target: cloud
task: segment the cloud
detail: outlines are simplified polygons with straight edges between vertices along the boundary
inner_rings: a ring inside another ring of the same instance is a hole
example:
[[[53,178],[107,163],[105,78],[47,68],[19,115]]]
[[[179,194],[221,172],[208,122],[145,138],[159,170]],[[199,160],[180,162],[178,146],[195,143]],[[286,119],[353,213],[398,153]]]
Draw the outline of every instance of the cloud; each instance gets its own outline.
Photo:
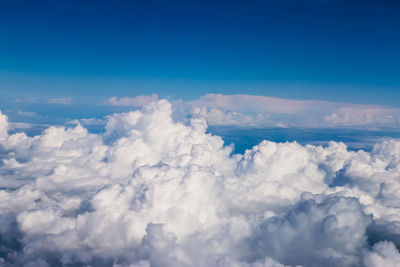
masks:
[[[8,135],[8,129],[9,127],[8,120],[7,116],[0,112],[0,139],[3,139],[7,137]]]
[[[294,207],[281,216],[271,218],[258,225],[248,242],[250,247],[249,251],[252,257],[260,258],[264,258],[266,253],[279,261],[286,262],[290,264],[302,264],[306,266],[355,266],[359,264],[359,260],[356,256],[367,245],[365,232],[367,227],[372,222],[372,216],[368,216],[362,212],[361,206],[357,199],[352,198],[334,197],[329,197],[321,201],[318,198],[301,201]]]
[[[19,111],[19,110],[17,111],[18,115],[30,117],[33,117],[37,114],[34,112],[29,112]]]
[[[389,129],[397,131],[400,125],[400,109],[376,105],[356,104],[314,100],[299,100],[253,95],[235,95],[207,94],[195,100],[189,101],[178,100],[172,102],[174,119],[187,122],[192,118],[205,118],[208,125],[217,126],[261,127],[283,127],[287,128],[294,127],[322,128],[333,127],[346,127],[376,129]],[[93,103],[97,109],[103,105],[115,106],[107,109],[122,110],[117,107],[140,108],[158,100],[158,95],[139,95],[135,97],[112,97],[100,103]],[[34,99],[38,104],[42,101],[52,104],[72,104],[72,98],[52,98],[50,99]],[[33,114],[20,113],[26,122],[28,116]],[[48,122],[48,118],[42,117],[42,121]]]
[[[16,99],[15,98],[15,102],[18,103],[36,103],[38,99],[39,98],[33,97],[26,97],[28,98]]]
[[[370,252],[366,252],[365,256],[364,257],[364,263],[366,267],[390,266],[395,267],[399,267],[400,265],[400,254],[393,243],[391,242],[383,241],[374,245],[372,251]]]
[[[348,105],[350,106],[339,107],[332,113],[326,116],[324,120],[328,125],[335,126],[344,126],[380,124],[381,125],[386,125],[396,127],[400,125],[400,110],[398,109],[375,106],[359,105]]]
[[[143,106],[153,102],[157,101],[158,97],[156,93],[152,95],[139,95],[135,97],[131,98],[127,97],[118,98],[116,97],[112,97],[108,100],[108,104],[115,106],[126,106],[143,107]]]
[[[106,122],[102,119],[94,118],[89,118],[87,119],[85,118],[81,119],[76,119],[69,121],[68,121],[64,124],[69,125],[74,125],[81,124],[85,126],[101,126],[105,125]]]
[[[188,116],[200,116],[206,118],[209,125],[237,125],[251,127],[272,127],[278,124],[282,125],[296,127],[339,127],[348,126],[363,127],[367,126],[386,127],[398,127],[400,124],[400,109],[386,107],[375,105],[367,105],[335,102],[312,100],[298,100],[252,95],[233,95],[207,94],[194,101],[182,102],[177,102],[178,110],[183,113],[182,117]]]
[[[70,97],[66,98],[51,98],[47,100],[47,103],[52,104],[56,104],[67,105],[72,104],[72,98]]]
[[[4,265],[28,266],[77,265],[108,266],[363,266],[396,266],[399,256],[400,232],[400,141],[387,140],[375,145],[371,152],[349,151],[343,143],[332,142],[326,147],[264,141],[242,154],[232,154],[232,147],[224,145],[223,140],[206,132],[207,124],[199,115],[186,124],[173,119],[173,109],[169,101],[161,100],[129,113],[119,113],[108,115],[104,133],[92,134],[79,123],[72,127],[50,126],[39,135],[30,137],[23,133],[9,134],[7,116],[0,114],[0,263]]]
[[[332,102],[309,100],[295,100],[264,96],[250,95],[230,95],[212,94],[208,94],[201,97],[200,99],[190,102],[191,105],[225,109],[241,111],[247,111],[269,113],[293,114],[301,111],[319,109],[324,106],[331,106]]]

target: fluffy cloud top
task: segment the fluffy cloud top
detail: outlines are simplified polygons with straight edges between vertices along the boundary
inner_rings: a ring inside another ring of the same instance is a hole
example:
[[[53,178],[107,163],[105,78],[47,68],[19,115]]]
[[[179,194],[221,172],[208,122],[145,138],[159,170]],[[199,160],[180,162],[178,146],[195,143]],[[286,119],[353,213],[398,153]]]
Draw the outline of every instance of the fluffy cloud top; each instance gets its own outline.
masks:
[[[173,120],[171,104],[163,99],[145,106],[142,110],[112,115],[107,118],[105,134],[90,134],[80,123],[71,128],[49,126],[41,135],[29,137],[23,133],[7,134],[7,117],[0,115],[0,265],[13,266],[58,266],[62,265],[121,266],[398,266],[400,239],[400,141],[390,140],[377,144],[370,153],[362,151],[348,151],[344,144],[332,142],[328,147],[264,141],[242,154],[232,154],[232,148],[224,146],[222,138],[207,133],[205,119],[194,119],[187,125]]]

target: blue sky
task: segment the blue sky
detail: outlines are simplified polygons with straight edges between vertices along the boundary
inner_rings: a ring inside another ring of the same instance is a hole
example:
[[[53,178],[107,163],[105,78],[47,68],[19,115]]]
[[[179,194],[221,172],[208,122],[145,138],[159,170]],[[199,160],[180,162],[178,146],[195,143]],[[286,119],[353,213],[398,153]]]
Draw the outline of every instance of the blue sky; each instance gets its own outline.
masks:
[[[2,0],[0,11],[0,96],[4,98],[27,97],[62,97],[105,98],[113,96],[131,96],[156,93],[161,97],[191,100],[207,93],[264,95],[297,99],[314,99],[395,106],[400,107],[400,89],[400,1],[342,1],[338,0],[268,1],[51,1]]]

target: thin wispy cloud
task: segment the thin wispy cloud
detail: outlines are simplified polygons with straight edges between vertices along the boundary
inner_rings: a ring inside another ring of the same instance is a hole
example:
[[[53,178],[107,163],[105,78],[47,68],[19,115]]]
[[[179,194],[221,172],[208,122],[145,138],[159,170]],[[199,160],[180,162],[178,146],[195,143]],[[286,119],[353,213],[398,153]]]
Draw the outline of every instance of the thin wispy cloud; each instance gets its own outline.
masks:
[[[17,112],[18,115],[30,117],[34,117],[36,114],[36,112],[20,111],[19,109]]]
[[[38,101],[38,98],[36,97],[28,97],[26,98],[21,98],[15,99],[15,102],[18,103],[34,103]]]
[[[152,102],[154,102],[158,100],[158,96],[157,94],[153,94],[151,95],[140,95],[133,97],[122,97],[120,98],[116,97],[112,97],[108,100],[108,104],[115,106],[124,106],[141,107]]]
[[[72,104],[72,97],[69,97],[65,98],[49,98],[47,101],[48,104],[53,104],[68,105]]]

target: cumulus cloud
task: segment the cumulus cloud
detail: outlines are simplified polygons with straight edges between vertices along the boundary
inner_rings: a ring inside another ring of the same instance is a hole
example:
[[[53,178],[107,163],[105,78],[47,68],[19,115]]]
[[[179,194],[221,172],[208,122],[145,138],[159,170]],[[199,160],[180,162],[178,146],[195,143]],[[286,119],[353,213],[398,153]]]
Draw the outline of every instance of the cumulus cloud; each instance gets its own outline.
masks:
[[[109,104],[115,106],[125,106],[142,107],[157,100],[159,95],[155,94],[151,94],[153,95],[140,95],[131,98],[127,97],[118,98],[114,96],[115,97],[111,97],[108,101]]]
[[[206,133],[206,120],[199,115],[186,124],[174,120],[171,104],[164,100],[145,105],[142,110],[108,115],[104,133],[92,134],[80,123],[70,128],[51,126],[39,135],[30,137],[23,133],[9,134],[7,116],[0,114],[0,264],[12,266],[47,266],[70,265],[115,266],[369,266],[398,266],[400,239],[400,141],[387,140],[375,145],[371,152],[349,151],[343,143],[331,142],[328,147],[264,141],[242,154],[232,154],[232,147],[226,146],[220,137]]]
[[[372,251],[366,252],[364,258],[364,263],[366,267],[390,266],[395,267],[399,267],[400,265],[400,254],[393,243],[391,242],[384,241],[382,242],[376,243],[373,247]]]
[[[47,100],[47,103],[52,104],[56,104],[67,105],[72,104],[72,98],[70,97],[66,97],[68,98],[51,98]]]

